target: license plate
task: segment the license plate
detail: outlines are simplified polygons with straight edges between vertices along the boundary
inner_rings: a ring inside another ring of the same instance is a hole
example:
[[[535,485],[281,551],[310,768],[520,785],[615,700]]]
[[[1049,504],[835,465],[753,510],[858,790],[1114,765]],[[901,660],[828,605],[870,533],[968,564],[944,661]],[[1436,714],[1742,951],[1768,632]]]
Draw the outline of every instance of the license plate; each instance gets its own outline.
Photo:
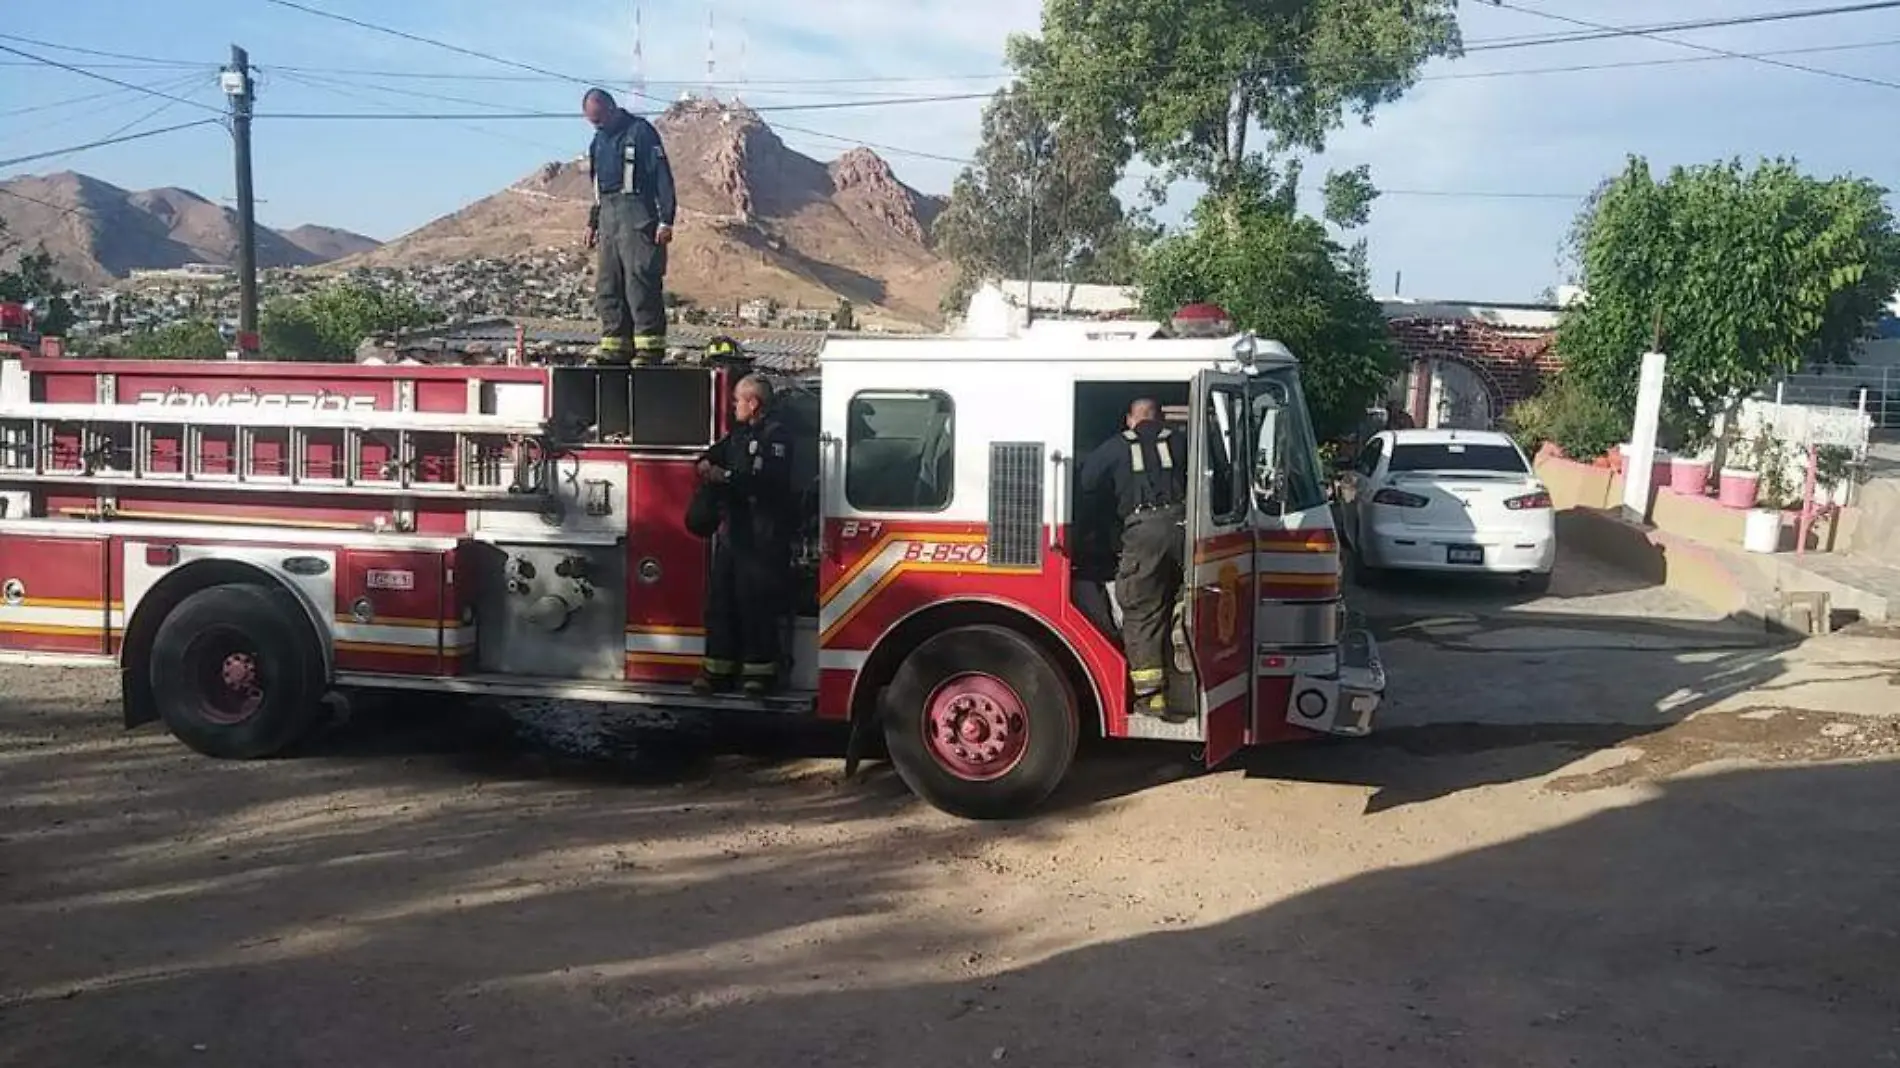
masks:
[[[1447,551],[1447,560],[1448,564],[1469,565],[1482,565],[1484,561],[1484,549],[1479,546],[1448,546]]]

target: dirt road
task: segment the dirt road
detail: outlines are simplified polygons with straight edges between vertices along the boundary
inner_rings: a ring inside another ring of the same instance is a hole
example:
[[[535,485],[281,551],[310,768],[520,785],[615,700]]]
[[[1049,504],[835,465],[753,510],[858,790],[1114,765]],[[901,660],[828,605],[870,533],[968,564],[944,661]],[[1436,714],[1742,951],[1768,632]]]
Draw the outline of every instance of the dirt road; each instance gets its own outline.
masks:
[[[1403,588],[1365,599],[1393,670],[1392,729],[1374,741],[1280,749],[1213,776],[1194,775],[1169,749],[1092,753],[1055,813],[1015,826],[961,824],[914,804],[882,769],[846,785],[835,761],[807,755],[832,739],[754,731],[745,752],[710,757],[692,747],[618,760],[572,756],[602,741],[562,716],[412,708],[365,714],[299,758],[245,765],[207,762],[151,731],[120,734],[105,679],[78,673],[0,668],[0,1065],[1018,1065],[1047,1066],[1860,1065],[1900,1059],[1900,737],[1897,641],[1847,635],[1784,650],[1701,625],[1646,592],[1560,584],[1546,602]]]

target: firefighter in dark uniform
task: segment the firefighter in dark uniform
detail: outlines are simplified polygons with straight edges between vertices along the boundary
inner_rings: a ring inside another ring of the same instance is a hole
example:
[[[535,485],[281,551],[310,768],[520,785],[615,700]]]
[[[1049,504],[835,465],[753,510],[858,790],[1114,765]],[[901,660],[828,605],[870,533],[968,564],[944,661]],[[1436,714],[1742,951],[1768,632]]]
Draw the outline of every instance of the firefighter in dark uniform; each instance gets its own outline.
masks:
[[[677,207],[673,175],[658,131],[645,119],[622,110],[609,93],[596,87],[583,96],[583,113],[596,130],[589,152],[589,172],[595,193],[586,236],[588,248],[598,248],[596,271],[596,306],[602,324],[599,359],[605,363],[660,362],[666,350],[664,278]]]
[[[1112,488],[1115,514],[1123,529],[1114,590],[1122,612],[1123,640],[1137,712],[1171,719],[1166,696],[1166,671],[1174,606],[1183,580],[1187,459],[1185,435],[1162,424],[1157,401],[1145,397],[1130,404],[1125,431],[1103,443],[1085,458],[1078,477],[1078,491],[1089,498]]]
[[[775,686],[781,662],[780,627],[787,603],[792,541],[797,532],[790,435],[770,413],[773,389],[763,376],[747,375],[733,390],[734,422],[732,430],[702,455],[697,466],[701,480],[724,486],[723,521],[712,539],[712,564],[705,617],[705,657],[694,691],[704,694],[729,689],[737,681],[748,696],[762,696]]]

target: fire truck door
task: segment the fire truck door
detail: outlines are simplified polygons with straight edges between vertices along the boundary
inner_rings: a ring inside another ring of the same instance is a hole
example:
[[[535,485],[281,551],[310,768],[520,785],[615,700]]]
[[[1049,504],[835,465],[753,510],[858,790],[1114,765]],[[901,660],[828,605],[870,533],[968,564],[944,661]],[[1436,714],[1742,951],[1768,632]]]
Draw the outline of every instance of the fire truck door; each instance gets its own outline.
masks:
[[[1192,388],[1185,591],[1185,628],[1195,667],[1195,687],[1208,767],[1223,763],[1245,743],[1253,698],[1253,561],[1255,548],[1246,457],[1251,456],[1245,375],[1234,372],[1199,371]]]

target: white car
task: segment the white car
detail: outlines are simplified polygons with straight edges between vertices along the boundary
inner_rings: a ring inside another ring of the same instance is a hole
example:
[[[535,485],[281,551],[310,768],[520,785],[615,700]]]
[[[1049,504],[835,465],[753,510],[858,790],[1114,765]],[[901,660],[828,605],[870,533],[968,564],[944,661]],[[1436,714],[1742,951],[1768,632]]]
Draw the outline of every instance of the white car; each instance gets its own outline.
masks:
[[[1343,474],[1337,499],[1350,554],[1363,582],[1385,569],[1515,575],[1533,592],[1547,590],[1556,555],[1554,516],[1549,491],[1533,473],[1528,457],[1508,435],[1486,431],[1405,429],[1381,432],[1367,440],[1351,469]]]

